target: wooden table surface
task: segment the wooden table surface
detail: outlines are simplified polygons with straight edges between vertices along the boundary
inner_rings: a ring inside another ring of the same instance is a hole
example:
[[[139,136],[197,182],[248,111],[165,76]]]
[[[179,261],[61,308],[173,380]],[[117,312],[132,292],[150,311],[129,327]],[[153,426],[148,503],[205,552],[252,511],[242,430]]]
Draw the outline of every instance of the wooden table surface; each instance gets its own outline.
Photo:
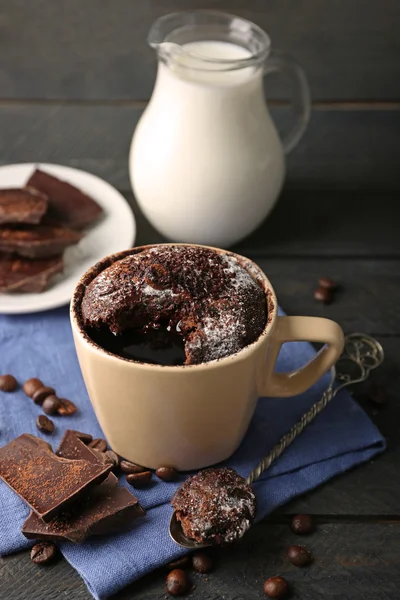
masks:
[[[271,279],[283,308],[290,314],[317,315],[333,318],[341,324],[346,333],[361,331],[375,336],[383,345],[386,355],[384,365],[373,375],[373,381],[387,386],[388,402],[381,408],[371,405],[360,389],[356,397],[387,439],[388,450],[376,459],[334,479],[283,507],[256,526],[236,546],[219,551],[216,570],[208,576],[193,576],[196,587],[189,597],[194,600],[249,600],[263,597],[262,588],[265,579],[276,574],[284,574],[293,589],[292,598],[315,600],[325,597],[334,599],[395,600],[400,597],[400,485],[399,481],[400,459],[400,371],[398,365],[400,353],[400,205],[396,193],[328,192],[324,191],[300,192],[286,189],[273,213],[263,226],[234,249],[255,260]],[[91,596],[75,571],[63,560],[48,568],[39,568],[31,563],[27,551],[0,560],[0,600],[89,600]],[[304,540],[315,556],[314,564],[306,569],[297,569],[284,559],[285,547],[300,541],[289,529],[290,514],[306,512],[314,515],[318,525],[315,532]],[[164,597],[164,571],[160,570],[126,588],[116,596],[115,600],[141,599],[152,600]],[[313,292],[319,276],[330,276],[342,285],[332,305],[324,306],[313,300]],[[162,240],[138,212],[130,194],[126,193],[138,219],[138,244],[156,242]]]

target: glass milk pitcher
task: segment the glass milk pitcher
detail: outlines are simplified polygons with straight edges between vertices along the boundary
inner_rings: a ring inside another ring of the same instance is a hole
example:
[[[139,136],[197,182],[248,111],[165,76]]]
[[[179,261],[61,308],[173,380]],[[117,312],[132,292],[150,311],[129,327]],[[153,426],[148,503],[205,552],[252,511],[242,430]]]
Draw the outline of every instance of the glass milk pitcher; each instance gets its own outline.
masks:
[[[130,176],[133,189],[141,210],[156,229],[172,241],[228,247],[251,233],[271,211],[282,187],[285,171],[284,155],[296,145],[305,130],[310,114],[309,90],[303,71],[294,61],[271,50],[269,36],[256,25],[236,16],[211,11],[176,12],[160,18],[151,26],[148,41],[158,54],[158,72],[152,97],[135,130],[130,151]],[[270,116],[264,96],[263,76],[278,71],[292,80],[294,124],[290,133],[281,141]]]

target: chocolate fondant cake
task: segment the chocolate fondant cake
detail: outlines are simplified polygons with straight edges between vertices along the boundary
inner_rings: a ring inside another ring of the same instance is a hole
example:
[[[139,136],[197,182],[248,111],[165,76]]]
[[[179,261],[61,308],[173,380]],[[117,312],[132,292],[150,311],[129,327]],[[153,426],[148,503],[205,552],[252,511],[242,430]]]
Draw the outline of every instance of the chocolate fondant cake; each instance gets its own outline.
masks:
[[[181,364],[196,364],[224,357],[237,352],[257,339],[266,325],[268,308],[266,293],[245,268],[233,256],[217,252],[207,248],[171,245],[162,245],[152,247],[117,261],[96,276],[86,288],[82,302],[82,316],[84,328],[94,331],[108,329],[117,338],[129,331],[149,332],[150,336],[160,330],[181,338],[184,344],[184,358]]]
[[[189,538],[197,541],[218,544],[230,543],[242,537],[249,528],[254,520],[256,509],[256,500],[253,490],[237,472],[227,467],[205,469],[186,480],[175,493],[171,502],[175,512],[177,520],[180,521],[184,534]]]

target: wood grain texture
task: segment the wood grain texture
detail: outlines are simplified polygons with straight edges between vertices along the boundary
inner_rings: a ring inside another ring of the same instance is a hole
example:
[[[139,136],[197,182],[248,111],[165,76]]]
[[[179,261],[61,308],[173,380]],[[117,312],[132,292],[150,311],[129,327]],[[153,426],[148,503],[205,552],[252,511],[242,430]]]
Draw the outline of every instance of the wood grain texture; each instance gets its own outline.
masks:
[[[264,597],[262,591],[264,580],[278,573],[286,578],[291,587],[293,599],[319,600],[322,596],[336,600],[397,600],[400,583],[400,557],[398,550],[399,523],[356,524],[352,523],[339,523],[319,525],[316,531],[306,538],[295,536],[287,525],[279,525],[263,522],[254,527],[236,546],[227,548],[218,552],[215,571],[207,575],[191,574],[195,589],[188,597],[193,600],[255,600]],[[80,578],[66,562],[62,561],[53,567],[41,568],[30,563],[27,552],[0,561],[0,573],[4,600],[55,600],[59,598],[86,600],[91,598]],[[165,569],[160,570],[129,586],[113,597],[113,600],[158,600],[166,598],[164,585]],[[314,563],[305,569],[296,568],[288,562],[285,556],[288,545],[297,543],[305,544],[314,554]]]
[[[254,258],[267,256],[271,258],[335,258],[360,257],[389,258],[393,259],[400,258],[400,238],[398,234],[398,224],[400,220],[400,206],[396,192],[377,195],[373,193],[352,191],[344,192],[321,190],[302,191],[286,186],[274,210],[256,231],[231,249],[241,254]],[[126,191],[125,196],[133,209],[137,224],[137,232],[136,245],[163,242],[167,240],[153,228],[141,212],[132,194]]]
[[[122,190],[129,190],[128,155],[132,134],[143,109],[126,106],[45,105],[38,104],[24,106],[0,105],[0,164],[30,161],[44,161],[62,163],[94,172]],[[309,127],[302,141],[288,158],[288,184],[299,189],[353,189],[398,190],[400,186],[398,174],[398,157],[400,153],[400,111],[353,111],[317,110],[313,112]],[[281,132],[290,124],[290,113],[284,108],[271,110]]]
[[[59,0],[55,3],[50,0],[14,0],[10,2],[3,0],[0,4],[0,96],[4,98],[119,98],[144,99],[150,97],[156,70],[155,56],[145,41],[149,27],[156,18],[169,12],[199,8],[198,0],[114,0],[112,4],[89,0]],[[200,7],[222,10],[237,14],[256,22],[270,34],[274,46],[292,54],[304,66],[309,78],[314,99],[343,100],[359,99],[398,100],[400,96],[398,74],[400,4],[395,0],[351,0],[332,0],[328,3],[315,0],[251,0],[245,4],[242,0],[203,0]],[[271,84],[269,97],[281,97],[286,90]]]

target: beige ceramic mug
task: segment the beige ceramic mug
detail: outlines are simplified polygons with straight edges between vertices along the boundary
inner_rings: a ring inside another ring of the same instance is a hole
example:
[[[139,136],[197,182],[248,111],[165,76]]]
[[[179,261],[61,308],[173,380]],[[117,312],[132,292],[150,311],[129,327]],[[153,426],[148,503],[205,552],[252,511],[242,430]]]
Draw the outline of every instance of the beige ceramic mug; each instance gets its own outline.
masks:
[[[94,343],[85,333],[80,318],[81,301],[86,287],[95,276],[115,261],[147,248],[143,246],[107,257],[89,270],[76,287],[71,304],[71,323],[77,353],[88,392],[97,417],[107,439],[114,451],[129,460],[150,468],[168,465],[184,471],[200,468],[217,463],[227,458],[237,449],[245,434],[260,396],[287,397],[302,393],[314,384],[337,360],[343,350],[343,332],[338,324],[325,318],[293,316],[280,317],[277,313],[277,300],[271,284],[263,272],[250,260],[230,252],[251,274],[265,290],[270,320],[257,340],[235,354],[207,363],[184,366],[161,366],[128,360],[111,354]],[[312,361],[295,371],[287,373],[274,373],[276,359],[282,343],[299,340],[326,343]]]

